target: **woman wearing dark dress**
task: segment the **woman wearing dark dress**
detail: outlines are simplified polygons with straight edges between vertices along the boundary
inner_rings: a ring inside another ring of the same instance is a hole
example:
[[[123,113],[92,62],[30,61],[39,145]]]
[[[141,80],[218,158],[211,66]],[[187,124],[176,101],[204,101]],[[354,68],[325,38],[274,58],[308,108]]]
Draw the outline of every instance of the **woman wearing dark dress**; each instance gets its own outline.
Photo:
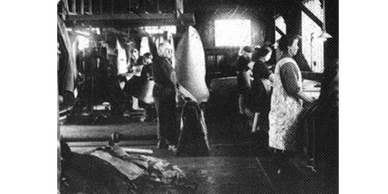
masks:
[[[255,113],[252,128],[252,133],[257,132],[255,131],[261,130],[268,133],[269,125],[268,114],[270,110],[271,83],[273,80],[273,75],[266,63],[271,57],[272,51],[270,47],[265,46],[256,50],[252,58],[255,62],[253,69],[253,76],[254,80],[252,82],[252,86],[251,90],[252,98],[251,110]]]
[[[244,98],[247,94],[248,89],[249,91],[250,85],[250,77],[249,72],[250,68],[248,65],[251,61],[253,49],[251,46],[246,46],[241,50],[241,54],[238,59],[237,64],[237,72],[238,70],[237,78],[237,83],[239,95],[238,103],[240,115],[244,115],[244,110],[245,108],[243,104],[244,104]]]

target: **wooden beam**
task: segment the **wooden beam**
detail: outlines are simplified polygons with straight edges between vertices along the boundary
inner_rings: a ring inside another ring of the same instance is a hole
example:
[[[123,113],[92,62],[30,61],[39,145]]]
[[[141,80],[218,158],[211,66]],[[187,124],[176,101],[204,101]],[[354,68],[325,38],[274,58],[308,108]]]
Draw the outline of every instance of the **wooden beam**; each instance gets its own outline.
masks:
[[[283,31],[276,26],[275,25],[275,30],[282,36],[286,35],[285,34]]]
[[[194,14],[190,13],[185,13],[180,15],[180,20],[177,19],[175,14],[171,13],[153,13],[143,14],[128,13],[124,14],[108,14],[86,15],[69,15],[65,22],[67,25],[72,26],[79,24],[84,24],[93,26],[98,27],[106,27],[113,26],[111,27],[123,25],[122,27],[129,26],[134,26],[157,25],[157,26],[164,25],[181,25],[181,20],[183,23],[183,25],[195,25],[195,21]]]
[[[297,4],[305,14],[309,17],[321,28],[323,28],[323,22],[318,18],[306,7],[300,2],[302,1],[297,0],[293,0],[293,2]]]

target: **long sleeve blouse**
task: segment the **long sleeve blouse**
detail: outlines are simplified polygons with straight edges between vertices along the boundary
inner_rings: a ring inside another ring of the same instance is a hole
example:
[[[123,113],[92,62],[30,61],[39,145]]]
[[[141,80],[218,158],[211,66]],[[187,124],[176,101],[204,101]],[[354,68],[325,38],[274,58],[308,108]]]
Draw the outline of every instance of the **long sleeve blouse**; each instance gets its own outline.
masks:
[[[282,84],[288,95],[292,96],[296,96],[298,92],[302,90],[301,86],[298,84],[298,80],[302,78],[299,77],[298,71],[300,71],[294,64],[290,63],[285,63],[280,69],[280,75],[282,83]]]

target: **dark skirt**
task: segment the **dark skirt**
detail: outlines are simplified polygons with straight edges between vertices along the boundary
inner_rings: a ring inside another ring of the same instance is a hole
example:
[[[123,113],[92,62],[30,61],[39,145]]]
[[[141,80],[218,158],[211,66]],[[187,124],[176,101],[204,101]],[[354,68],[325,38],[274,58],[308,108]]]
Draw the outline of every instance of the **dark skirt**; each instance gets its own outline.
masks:
[[[247,103],[249,108],[252,112],[256,112],[265,113],[269,112],[270,108],[270,98],[271,92],[267,92],[261,80],[253,80],[251,90],[249,91],[248,98],[248,103]]]
[[[171,145],[177,145],[177,140],[178,124],[176,114],[176,109],[175,92],[174,88],[164,87],[156,84],[153,90],[155,98],[155,105],[158,118],[158,122],[157,133],[158,139],[167,139]]]
[[[138,76],[134,76],[129,80],[127,81],[123,89],[123,90],[127,95],[137,97],[135,98],[139,98],[141,94],[142,90],[142,86],[145,84],[145,80]]]

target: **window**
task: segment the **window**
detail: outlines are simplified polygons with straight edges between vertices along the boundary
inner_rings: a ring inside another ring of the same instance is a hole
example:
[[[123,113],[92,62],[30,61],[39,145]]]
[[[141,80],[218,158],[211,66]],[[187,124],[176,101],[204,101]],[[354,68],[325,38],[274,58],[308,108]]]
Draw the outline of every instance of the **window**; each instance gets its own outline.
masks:
[[[286,30],[286,25],[283,17],[282,16],[278,16],[280,17],[276,18],[275,23],[276,27],[278,27],[282,32],[286,34],[287,33]],[[275,38],[277,42],[281,37],[281,34],[280,34],[276,31]]]
[[[302,11],[302,41],[303,49],[302,51],[311,69],[315,72],[323,72],[324,68],[324,45],[322,39],[317,38],[322,32],[321,28],[304,13]],[[323,19],[323,10],[321,4],[319,0],[309,0],[303,4],[316,16],[322,21]]]
[[[251,21],[249,20],[215,20],[215,46],[218,47],[224,47],[222,46],[231,47],[235,46],[237,47],[247,45],[251,45]]]

